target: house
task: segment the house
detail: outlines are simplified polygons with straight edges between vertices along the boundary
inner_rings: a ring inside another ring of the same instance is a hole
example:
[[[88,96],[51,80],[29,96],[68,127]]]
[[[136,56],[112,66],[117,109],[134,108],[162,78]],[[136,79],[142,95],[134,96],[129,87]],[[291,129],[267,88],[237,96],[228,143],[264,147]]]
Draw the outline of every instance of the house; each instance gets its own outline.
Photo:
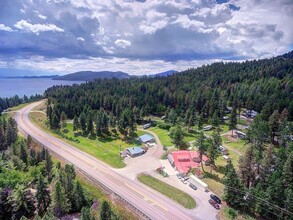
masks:
[[[149,142],[155,142],[155,141],[154,137],[148,134],[145,134],[141,136],[138,138],[139,141],[145,144]]]
[[[151,127],[151,123],[146,123],[148,124],[143,125],[143,129],[147,129],[147,128]]]
[[[179,150],[181,151],[174,151],[170,153],[167,157],[171,165],[179,171],[179,173],[183,173],[187,174],[190,170],[190,169],[194,169],[199,168],[200,164],[200,156],[199,152],[193,151],[183,150]],[[203,155],[202,156],[202,161],[206,164],[210,163],[209,162],[209,158],[207,156]]]
[[[203,127],[204,132],[205,131],[208,131],[213,129],[213,126],[211,125],[210,125]]]
[[[255,116],[259,113],[253,110],[246,110],[244,111],[243,111],[242,115],[249,118],[252,118],[257,117]]]
[[[246,134],[244,132],[238,131],[236,129],[235,134],[237,135],[235,135],[237,138],[244,139],[246,138]]]
[[[131,148],[127,148],[126,151],[128,155],[132,157],[136,157],[144,154],[146,152],[140,147],[129,147]]]

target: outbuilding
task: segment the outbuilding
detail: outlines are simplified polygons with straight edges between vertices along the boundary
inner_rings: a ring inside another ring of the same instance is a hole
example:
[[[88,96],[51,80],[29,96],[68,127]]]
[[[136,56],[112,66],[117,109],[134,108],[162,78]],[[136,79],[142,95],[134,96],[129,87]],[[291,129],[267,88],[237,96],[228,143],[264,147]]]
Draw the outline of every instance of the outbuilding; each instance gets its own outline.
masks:
[[[144,154],[146,152],[140,147],[130,147],[132,148],[127,148],[126,151],[128,155],[132,157],[136,157]]]
[[[154,137],[148,134],[145,134],[139,137],[139,141],[145,144],[149,142],[155,142],[155,141]]]

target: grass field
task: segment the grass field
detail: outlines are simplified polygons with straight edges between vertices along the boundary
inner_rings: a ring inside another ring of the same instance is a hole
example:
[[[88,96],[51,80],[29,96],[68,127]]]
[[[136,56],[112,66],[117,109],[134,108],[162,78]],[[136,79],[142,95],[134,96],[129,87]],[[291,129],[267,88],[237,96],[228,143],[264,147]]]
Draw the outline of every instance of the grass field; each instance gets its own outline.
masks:
[[[26,106],[30,104],[31,103],[23,103],[25,104],[21,104],[14,107],[8,109],[8,111],[16,111],[20,110],[20,109],[25,107]]]
[[[119,136],[116,137],[114,136],[102,138],[89,139],[87,136],[82,136],[82,135],[75,137],[73,130],[73,124],[67,123],[67,132],[62,132],[67,138],[78,139],[79,143],[71,141],[64,139],[64,141],[68,142],[72,145],[81,150],[95,157],[116,168],[121,168],[126,167],[119,155],[120,149],[122,150],[129,147],[136,146],[140,146],[140,142],[133,140],[126,142],[121,140]],[[33,122],[51,134],[59,138],[61,137],[54,133],[47,128],[45,124],[46,118],[44,114],[37,112],[33,112],[29,114]],[[138,130],[137,135],[141,135],[145,133]]]
[[[223,143],[228,146],[241,152],[242,153],[244,153],[246,148],[249,146],[245,143],[247,142],[246,140],[238,139],[236,140],[238,141],[230,141],[229,143],[229,139],[227,137],[223,136],[222,137]]]
[[[151,176],[144,174],[142,174],[138,176],[138,180],[144,184],[156,190],[165,195],[171,199],[177,202],[186,208],[191,209],[195,208],[196,207],[196,203],[194,199],[189,195],[186,193],[155,178]]]
[[[157,127],[151,127],[147,129],[155,133],[156,133],[161,141],[162,145],[169,147],[174,145],[171,141],[171,139],[168,134],[169,132],[169,130],[164,129]],[[187,142],[196,140],[198,136],[198,134],[194,133],[190,133],[186,131],[185,130],[184,141],[188,141]]]

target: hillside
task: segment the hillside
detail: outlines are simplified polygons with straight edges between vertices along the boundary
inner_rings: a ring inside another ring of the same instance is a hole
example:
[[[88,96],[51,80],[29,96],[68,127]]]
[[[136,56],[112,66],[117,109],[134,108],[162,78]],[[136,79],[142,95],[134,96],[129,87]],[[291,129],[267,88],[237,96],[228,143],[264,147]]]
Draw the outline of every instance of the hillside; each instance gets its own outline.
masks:
[[[215,112],[220,117],[224,112],[223,106],[229,106],[233,105],[247,108],[262,112],[268,117],[276,108],[280,111],[287,107],[291,120],[293,113],[293,60],[282,57],[250,61],[246,61],[242,63],[216,63],[198,68],[194,69],[189,69],[180,73],[165,77],[156,78],[154,77],[132,78],[125,80],[108,80],[96,81],[85,84],[73,86],[65,86],[61,87],[57,86],[50,88],[45,92],[45,96],[54,98],[70,118],[73,118],[73,113],[79,115],[82,111],[84,104],[88,103],[92,109],[98,109],[102,108],[113,113],[114,115],[121,114],[119,109],[132,108],[136,107],[138,111],[142,110],[146,114],[160,114],[164,115],[167,109],[175,109],[183,118],[186,111],[192,107],[197,114],[205,113],[207,117],[211,117]]]
[[[63,76],[59,76],[52,79],[56,80],[60,80],[75,81],[92,81],[92,80],[100,78],[101,79],[110,79],[115,78],[120,79],[129,78],[130,76],[126,73],[120,71],[116,72],[106,71],[95,72],[91,71],[80,71],[82,72],[77,72],[69,74]]]

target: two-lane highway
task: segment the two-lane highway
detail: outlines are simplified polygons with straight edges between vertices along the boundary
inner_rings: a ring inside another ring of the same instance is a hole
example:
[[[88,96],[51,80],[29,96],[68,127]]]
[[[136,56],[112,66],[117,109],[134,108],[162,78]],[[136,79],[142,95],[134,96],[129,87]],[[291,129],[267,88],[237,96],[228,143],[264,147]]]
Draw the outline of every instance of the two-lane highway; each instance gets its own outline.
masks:
[[[15,118],[18,124],[20,131],[31,136],[48,148],[50,150],[62,157],[99,182],[124,199],[151,219],[156,219],[161,220],[165,219],[172,220],[185,219],[183,220],[195,219],[191,214],[191,212],[164,196],[152,190],[141,184],[122,176],[111,169],[108,165],[85,153],[65,142],[48,134],[37,127],[29,120],[29,112],[36,106],[40,104],[40,101],[27,106],[16,113]]]

